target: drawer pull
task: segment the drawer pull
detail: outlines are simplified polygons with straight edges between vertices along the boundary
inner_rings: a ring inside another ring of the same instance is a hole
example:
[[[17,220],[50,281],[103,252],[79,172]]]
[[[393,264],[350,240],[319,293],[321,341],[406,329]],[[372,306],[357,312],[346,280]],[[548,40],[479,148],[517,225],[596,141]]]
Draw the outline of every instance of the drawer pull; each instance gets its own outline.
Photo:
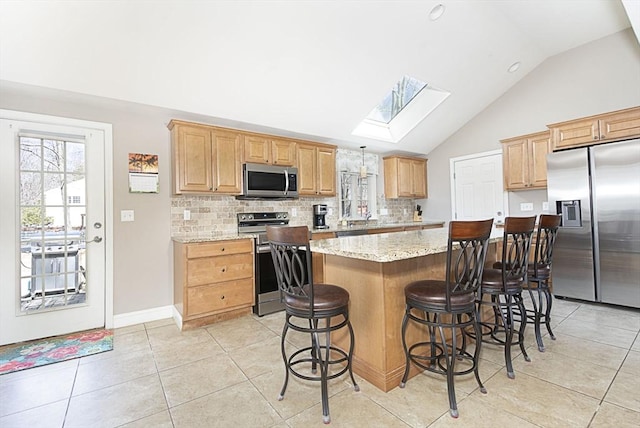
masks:
[[[225,249],[223,246],[221,249],[222,252],[226,250]]]

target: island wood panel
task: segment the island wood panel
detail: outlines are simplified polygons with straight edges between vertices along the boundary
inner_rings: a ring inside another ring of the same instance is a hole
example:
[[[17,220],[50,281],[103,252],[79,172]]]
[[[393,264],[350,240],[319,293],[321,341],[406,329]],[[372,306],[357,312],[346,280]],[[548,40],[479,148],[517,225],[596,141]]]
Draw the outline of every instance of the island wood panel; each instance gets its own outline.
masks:
[[[446,252],[426,256],[391,262],[377,262],[330,255],[324,255],[324,277],[326,282],[338,285],[346,289],[350,295],[350,318],[355,334],[355,345],[353,361],[354,372],[385,392],[398,386],[404,373],[406,358],[402,346],[401,329],[405,308],[404,287],[412,281],[429,278],[442,280],[445,276]],[[423,342],[428,335],[426,327],[410,323],[407,332],[408,343]],[[348,332],[339,330],[332,338],[334,344],[343,349],[348,349]],[[495,244],[491,244],[486,260],[495,260]],[[410,378],[421,370],[411,366]]]

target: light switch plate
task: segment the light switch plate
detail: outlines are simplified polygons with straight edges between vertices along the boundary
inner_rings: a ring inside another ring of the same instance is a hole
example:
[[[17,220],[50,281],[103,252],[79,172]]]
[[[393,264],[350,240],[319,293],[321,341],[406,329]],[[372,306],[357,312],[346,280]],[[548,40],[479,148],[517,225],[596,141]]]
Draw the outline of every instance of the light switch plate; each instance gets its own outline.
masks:
[[[549,210],[549,202],[547,201],[543,202],[542,203],[542,210],[546,212]]]
[[[183,213],[183,220],[191,220],[191,214],[190,210],[184,210]]]
[[[291,211],[291,216],[293,217],[297,217],[297,210],[296,208],[292,208]]]
[[[533,203],[521,203],[520,206],[521,211],[533,211]]]
[[[134,210],[121,210],[121,222],[133,222],[134,220]]]
[[[381,208],[380,211],[380,215],[388,215],[388,209],[384,208]]]

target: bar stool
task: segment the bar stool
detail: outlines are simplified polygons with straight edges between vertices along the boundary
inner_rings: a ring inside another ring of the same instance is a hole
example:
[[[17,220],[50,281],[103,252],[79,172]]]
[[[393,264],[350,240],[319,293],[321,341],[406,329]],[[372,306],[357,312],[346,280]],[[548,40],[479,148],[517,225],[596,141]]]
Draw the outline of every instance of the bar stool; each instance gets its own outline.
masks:
[[[518,344],[526,361],[531,361],[525,350],[524,339],[524,333],[526,325],[526,318],[523,323],[521,314],[526,313],[522,297],[522,291],[527,281],[527,274],[530,248],[536,217],[506,217],[504,227],[502,253],[500,262],[493,265],[500,266],[484,270],[478,301],[478,311],[481,317],[480,324],[482,332],[481,342],[503,345],[508,378],[515,378],[511,357],[511,346]],[[482,320],[483,310],[486,306],[491,307],[493,314],[493,320]],[[519,330],[515,331],[515,321],[520,321]],[[484,296],[488,296],[491,300],[486,300]],[[518,340],[512,340],[515,334]]]
[[[541,334],[541,323],[544,322],[551,339],[556,340],[550,325],[552,301],[552,295],[550,289],[550,285],[553,249],[561,219],[561,215],[556,215],[542,214],[539,220],[536,237],[534,263],[528,267],[528,282],[522,287],[528,291],[531,298],[533,309],[527,309],[527,323],[534,323],[535,335],[539,351],[544,353],[545,349]]]
[[[411,362],[421,369],[446,375],[450,410],[451,417],[457,418],[458,414],[453,377],[473,372],[481,391],[487,393],[478,374],[478,358],[481,346],[477,343],[473,354],[467,351],[467,340],[466,328],[474,328],[476,337],[481,335],[477,319],[476,294],[482,277],[493,219],[482,221],[452,221],[449,226],[445,280],[428,279],[412,282],[405,287],[406,308],[402,324],[402,343],[406,357],[405,371],[399,387],[404,388],[409,374]],[[429,340],[408,345],[406,335],[409,322],[428,327]],[[462,369],[457,369],[457,364],[463,364],[466,360],[466,365]],[[445,329],[451,334],[448,340],[445,334]],[[458,342],[458,333],[462,337],[460,346]],[[436,336],[436,328],[440,334]]]
[[[266,230],[276,274],[278,286],[284,298],[285,308],[285,321],[281,341],[281,352],[285,364],[286,376],[278,400],[282,400],[286,391],[290,373],[299,378],[312,381],[319,381],[321,386],[323,421],[326,425],[330,422],[328,395],[328,380],[336,378],[348,371],[355,391],[359,389],[352,372],[352,360],[355,338],[349,318],[349,293],[343,288],[330,284],[314,284],[311,264],[312,256],[309,244],[309,229],[305,226],[294,227],[274,226],[267,226]],[[289,329],[309,334],[311,341],[311,346],[300,349],[287,356],[285,348],[286,336]],[[331,345],[331,332],[347,327],[350,335],[350,344],[347,352]],[[312,376],[301,373],[304,367],[308,368],[310,363]],[[330,367],[337,367],[336,373],[330,373]],[[316,377],[318,365],[320,369],[320,375]],[[324,340],[321,340],[320,334],[324,334]]]

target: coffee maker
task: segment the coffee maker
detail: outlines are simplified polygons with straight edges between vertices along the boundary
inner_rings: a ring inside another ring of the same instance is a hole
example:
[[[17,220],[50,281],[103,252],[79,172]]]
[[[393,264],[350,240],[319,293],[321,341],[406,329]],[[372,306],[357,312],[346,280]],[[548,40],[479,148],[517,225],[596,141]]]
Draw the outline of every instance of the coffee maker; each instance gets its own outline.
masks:
[[[313,225],[314,229],[326,229],[330,227],[326,223],[325,217],[327,213],[327,204],[317,204],[313,206]]]

